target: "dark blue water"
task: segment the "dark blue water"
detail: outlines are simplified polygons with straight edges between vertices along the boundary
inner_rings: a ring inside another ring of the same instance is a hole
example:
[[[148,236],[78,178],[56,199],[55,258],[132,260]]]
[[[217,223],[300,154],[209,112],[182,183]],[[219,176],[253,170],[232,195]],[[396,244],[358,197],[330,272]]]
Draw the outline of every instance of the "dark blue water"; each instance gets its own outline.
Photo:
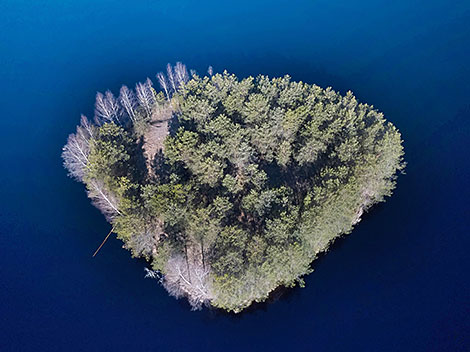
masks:
[[[291,351],[470,351],[470,205],[470,2],[441,0],[359,1],[320,0],[314,1],[128,1],[4,0],[0,2],[0,351]],[[345,91],[352,89],[361,100],[374,104],[402,131],[409,165],[393,197],[369,213],[351,235],[335,244],[330,252],[314,264],[315,272],[306,279],[306,289],[295,289],[273,302],[234,317],[207,310],[192,313],[185,302],[172,299],[155,281],[144,279],[143,262],[132,259],[115,238],[107,243],[96,258],[90,257],[110,227],[85,196],[83,186],[67,178],[60,159],[61,147],[83,113],[91,115],[95,92],[145,79],[178,59],[202,73],[210,63],[217,72],[226,69],[242,77],[262,73],[272,76],[291,74],[293,78]]]

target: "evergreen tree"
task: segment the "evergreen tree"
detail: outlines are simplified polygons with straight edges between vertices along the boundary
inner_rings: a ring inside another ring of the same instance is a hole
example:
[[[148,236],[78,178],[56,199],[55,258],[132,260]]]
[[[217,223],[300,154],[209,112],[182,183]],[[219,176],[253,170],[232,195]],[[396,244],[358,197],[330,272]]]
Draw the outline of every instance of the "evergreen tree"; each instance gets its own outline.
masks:
[[[396,182],[396,175],[404,168],[402,140],[399,131],[370,105],[359,103],[350,91],[344,96],[333,90],[290,80],[290,76],[271,78],[262,75],[241,80],[227,72],[201,77],[194,73],[190,79],[184,65],[179,63],[174,67],[168,65],[166,77],[162,72],[157,77],[164,92],[156,93],[150,80],[137,84],[136,93],[123,86],[118,100],[109,92],[97,95],[97,125],[91,125],[85,117],[64,148],[64,162],[71,175],[86,184],[89,195],[106,216],[133,256],[146,258],[163,276],[163,284],[173,296],[186,296],[196,308],[207,303],[236,313],[256,301],[263,301],[276,287],[303,284],[301,277],[311,271],[311,262],[339,236],[349,233],[365,211],[391,194]],[[144,151],[150,142],[158,152],[150,159]],[[170,124],[162,124],[160,116],[171,116]],[[167,136],[163,141],[151,139],[156,135]],[[170,131],[156,130],[169,127]]]

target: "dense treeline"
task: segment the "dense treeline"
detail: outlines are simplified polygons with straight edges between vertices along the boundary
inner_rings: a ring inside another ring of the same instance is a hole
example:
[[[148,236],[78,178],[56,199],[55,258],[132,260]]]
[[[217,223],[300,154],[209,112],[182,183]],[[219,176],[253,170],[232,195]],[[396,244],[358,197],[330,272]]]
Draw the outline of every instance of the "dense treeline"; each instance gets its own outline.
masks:
[[[157,93],[150,80],[137,84],[135,92],[124,86],[116,99],[111,92],[97,95],[95,124],[84,117],[64,148],[64,162],[71,175],[86,184],[89,196],[112,224],[116,233],[133,255],[148,259],[156,273],[162,274],[162,282],[169,292],[177,297],[186,296],[195,308],[205,303],[236,312],[256,301],[263,301],[272,290],[281,285],[290,286],[302,282],[301,277],[311,271],[310,264],[338,236],[349,233],[364,211],[390,194],[395,186],[396,174],[404,168],[402,141],[398,130],[370,105],[359,103],[350,91],[344,97],[331,89],[292,81],[289,76],[271,79],[267,76],[249,77],[242,80],[226,72],[202,77],[193,72],[189,76],[184,65],[178,63],[175,67],[167,66],[167,74],[157,74],[162,91]]]

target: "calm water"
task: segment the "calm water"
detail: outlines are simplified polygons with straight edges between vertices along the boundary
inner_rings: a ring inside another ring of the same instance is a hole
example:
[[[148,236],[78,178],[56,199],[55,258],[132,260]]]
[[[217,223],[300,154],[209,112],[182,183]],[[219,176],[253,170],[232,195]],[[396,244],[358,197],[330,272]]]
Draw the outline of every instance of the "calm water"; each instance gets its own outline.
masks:
[[[470,188],[470,1],[340,1],[336,0],[200,2],[192,1],[128,1],[4,0],[0,2],[0,124],[0,351],[138,351],[447,351],[470,350],[470,208],[469,204]],[[359,99],[376,105],[401,131],[406,142],[407,174],[399,178],[399,187],[391,199],[368,214],[349,238],[340,241],[315,264],[315,272],[307,278],[307,288],[291,290],[275,302],[234,317],[207,310],[191,313],[186,302],[171,299],[155,281],[144,279],[144,262],[133,260],[118,240],[110,240],[94,260],[91,255],[110,227],[87,199],[82,186],[67,178],[60,161],[61,147],[83,113],[91,115],[95,92],[146,79],[176,60],[180,60],[202,73],[210,63],[217,72],[226,69],[242,77],[262,73],[274,76],[290,73],[294,79],[355,92]]]

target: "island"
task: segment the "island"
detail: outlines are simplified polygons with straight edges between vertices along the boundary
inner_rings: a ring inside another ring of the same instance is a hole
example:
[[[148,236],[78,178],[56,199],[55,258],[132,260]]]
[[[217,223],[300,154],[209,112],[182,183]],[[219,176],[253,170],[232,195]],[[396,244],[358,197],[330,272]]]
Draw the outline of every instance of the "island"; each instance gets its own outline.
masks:
[[[240,79],[226,71],[215,74],[210,66],[206,75],[188,72],[184,64],[178,63],[156,76],[160,89],[156,89],[150,79],[136,85],[135,91],[123,85],[117,97],[109,91],[97,94],[93,121],[83,115],[75,133],[70,135],[61,155],[70,176],[85,184],[88,196],[111,224],[112,230],[134,257],[145,258],[150,264],[149,275],[157,278],[171,295],[188,299],[192,307],[196,309],[206,305],[238,313],[253,303],[266,300],[277,287],[304,286],[303,276],[312,272],[312,263],[338,237],[350,233],[365,211],[391,194],[396,185],[396,177],[405,167],[403,147],[400,132],[373,106],[359,102],[349,90],[344,96],[330,88],[324,89],[314,84],[293,81],[290,76],[275,78],[262,75]]]

